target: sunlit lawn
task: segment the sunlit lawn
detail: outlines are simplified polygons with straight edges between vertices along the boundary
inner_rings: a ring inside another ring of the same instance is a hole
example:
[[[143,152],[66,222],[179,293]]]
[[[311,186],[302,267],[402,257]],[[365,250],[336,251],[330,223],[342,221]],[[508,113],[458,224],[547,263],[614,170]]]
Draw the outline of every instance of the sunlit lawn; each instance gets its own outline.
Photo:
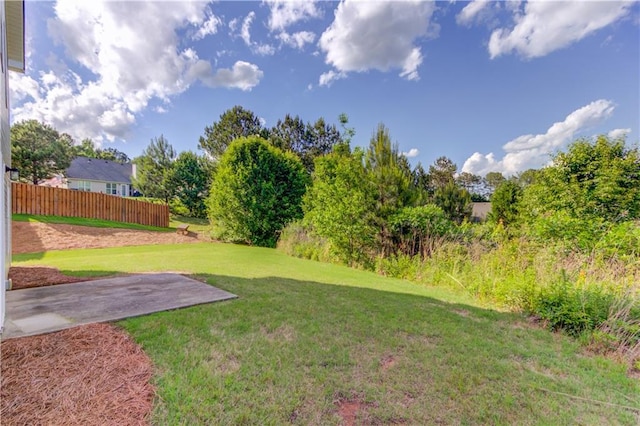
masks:
[[[63,224],[101,228],[116,228],[121,229],[144,230],[163,232],[167,232],[175,230],[175,226],[171,229],[133,223],[117,222],[99,219],[75,217],[57,216],[34,215],[22,214],[12,214],[12,221],[23,222],[32,222],[56,224]]]
[[[238,295],[240,299],[156,314],[120,322],[152,358],[156,367],[157,396],[153,420],[155,424],[341,424],[336,404],[340,400],[360,401],[359,424],[639,424],[640,384],[626,376],[624,367],[602,358],[589,356],[572,339],[530,326],[525,318],[473,305],[472,300],[440,288],[429,288],[344,267],[291,258],[275,250],[209,243],[48,252],[43,255],[16,255],[15,265],[49,265],[77,275],[153,271],[186,271],[213,285]]]

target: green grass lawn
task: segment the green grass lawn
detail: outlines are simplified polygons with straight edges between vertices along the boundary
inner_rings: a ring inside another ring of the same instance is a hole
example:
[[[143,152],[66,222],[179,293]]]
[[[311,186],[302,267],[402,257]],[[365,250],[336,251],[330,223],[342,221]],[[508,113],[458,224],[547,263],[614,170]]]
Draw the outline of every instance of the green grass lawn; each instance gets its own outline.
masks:
[[[170,219],[169,228],[164,228],[137,224],[96,219],[72,217],[35,215],[19,214],[12,214],[12,220],[20,222],[32,222],[64,224],[103,228],[114,228],[140,230],[146,230],[162,232],[169,232],[174,231],[180,225],[185,224],[189,224],[189,231],[208,235],[210,229],[209,220],[175,215],[171,215]]]
[[[33,261],[33,255],[14,255],[15,265],[50,265],[77,276],[164,270],[189,272],[211,284],[238,295],[240,299],[149,315],[120,322],[155,362],[157,393],[153,420],[154,424],[341,424],[335,402],[353,398],[363,403],[357,424],[591,424],[638,424],[640,420],[640,383],[626,376],[625,367],[603,358],[586,355],[575,340],[529,326],[525,318],[479,306],[465,296],[339,266],[292,258],[275,250],[209,243],[48,252]]]
[[[166,232],[175,231],[175,227],[171,228],[166,228],[137,224],[133,223],[119,222],[98,219],[74,217],[58,216],[32,215],[22,214],[12,214],[12,221],[25,222],[34,222],[60,224],[64,224],[84,226],[100,228],[113,228],[139,230],[146,230],[162,232]]]
[[[209,235],[210,231],[210,225],[208,219],[194,218],[185,216],[175,215],[170,215],[170,227],[175,228],[182,224],[186,224],[189,225],[189,231],[195,232],[201,234]]]

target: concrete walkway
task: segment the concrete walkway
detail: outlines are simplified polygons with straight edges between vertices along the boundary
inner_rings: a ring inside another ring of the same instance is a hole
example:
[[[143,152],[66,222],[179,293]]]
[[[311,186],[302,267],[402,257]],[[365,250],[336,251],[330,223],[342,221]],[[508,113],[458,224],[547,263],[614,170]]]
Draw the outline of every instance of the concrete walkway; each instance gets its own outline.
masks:
[[[19,337],[47,333],[83,324],[112,321],[167,310],[236,298],[237,296],[198,281],[176,274],[162,273],[164,274],[146,274],[76,283],[9,291],[6,295],[6,309],[5,328],[2,334],[2,340]]]

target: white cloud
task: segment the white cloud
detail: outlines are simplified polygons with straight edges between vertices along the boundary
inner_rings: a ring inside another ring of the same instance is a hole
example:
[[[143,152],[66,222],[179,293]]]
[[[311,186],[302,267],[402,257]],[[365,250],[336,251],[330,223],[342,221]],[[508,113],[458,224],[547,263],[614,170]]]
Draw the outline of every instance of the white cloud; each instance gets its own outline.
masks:
[[[281,32],[277,37],[285,44],[293,48],[296,48],[300,50],[304,48],[305,44],[312,43],[315,39],[315,33],[307,31],[302,31],[291,34],[285,32]]]
[[[199,40],[205,38],[206,36],[216,34],[218,30],[218,27],[222,25],[222,20],[216,16],[212,14],[210,14],[208,19],[199,27],[198,31],[191,37],[195,40]]]
[[[561,122],[554,123],[544,134],[532,135],[523,135],[503,145],[506,155],[499,161],[492,152],[486,155],[476,152],[466,160],[461,171],[482,175],[495,170],[508,176],[531,168],[538,168],[544,165],[550,158],[550,154],[564,147],[574,139],[578,133],[591,127],[611,116],[615,107],[611,101],[601,99],[593,102],[571,113]]]
[[[154,111],[158,113],[159,114],[164,114],[168,112],[169,111],[165,108],[161,106],[158,106],[154,108]]]
[[[268,22],[269,29],[273,32],[281,32],[285,30],[293,24],[313,18],[318,18],[322,16],[322,12],[317,6],[316,1],[302,1],[280,0],[267,0],[266,2],[270,8],[270,16]]]
[[[501,55],[516,52],[526,58],[534,58],[544,56],[556,50],[566,47],[596,31],[611,24],[627,15],[634,2],[628,1],[528,1],[524,7],[524,14],[520,9],[514,11],[514,28],[497,28],[491,35],[488,47],[491,59]]]
[[[482,13],[487,7],[491,5],[490,0],[474,0],[466,5],[456,17],[456,23],[463,25],[469,25],[473,23]]]
[[[421,48],[415,45],[416,40],[422,37],[432,36],[437,33],[437,27],[430,21],[435,7],[433,2],[413,1],[375,2],[360,2],[352,0],[344,0],[338,5],[333,23],[320,37],[319,46],[326,55],[325,62],[333,66],[340,72],[360,72],[375,69],[385,72],[391,69],[401,69],[400,76],[413,81],[418,78],[418,69],[423,59]]]
[[[15,73],[9,73],[10,81],[9,85],[11,89],[11,100],[12,104],[21,102],[22,100],[30,98],[32,99],[36,99],[40,98],[40,86],[38,82],[28,75],[23,75]],[[51,84],[49,82],[44,84]]]
[[[617,128],[619,129],[610,130],[612,131],[608,132],[607,136],[612,139],[616,139],[627,136],[630,132],[631,134],[631,129],[629,128]]]
[[[180,2],[167,3],[161,2],[128,2],[59,0],[54,7],[55,16],[48,21],[48,32],[55,41],[64,47],[67,60],[52,58],[58,65],[52,71],[11,76],[11,92],[14,120],[34,118],[47,122],[62,132],[67,132],[78,140],[89,137],[97,142],[125,138],[137,115],[146,109],[151,99],[165,100],[183,92],[199,79],[208,86],[236,88],[247,91],[259,83],[263,73],[254,65],[239,60],[231,69],[212,70],[210,63],[200,59],[194,50],[180,47],[177,31],[192,26],[202,29],[202,34],[213,31],[215,21],[206,3]]]
[[[238,27],[239,20],[238,18],[234,18],[229,22],[228,26],[232,34],[235,33]]]
[[[407,152],[402,152],[402,156],[403,155],[408,158],[414,158],[418,156],[420,152],[419,151],[417,148],[412,148]]]
[[[252,42],[251,41],[250,28],[255,17],[255,12],[251,11],[244,19],[241,28],[240,35],[243,40],[247,46],[251,46]]]
[[[319,85],[322,86],[331,86],[331,85],[335,80],[342,79],[346,78],[346,73],[340,72],[335,72],[334,70],[330,70],[330,71],[323,73],[319,78]]]
[[[267,44],[256,44],[252,47],[252,51],[257,54],[263,56],[267,56],[275,54],[276,50],[274,46]]]
[[[217,87],[236,88],[245,91],[249,91],[259,83],[263,76],[263,72],[256,65],[242,61],[237,61],[231,69],[219,69],[212,75],[209,63],[201,61],[204,66],[200,71],[200,75],[198,77],[202,80],[204,84],[210,87]],[[205,68],[209,65],[209,69]]]
[[[262,44],[255,42],[251,40],[250,28],[256,16],[255,12],[251,11],[245,18],[243,21],[240,32],[240,36],[248,47],[250,47],[253,53],[263,56],[269,55],[273,55],[276,50],[273,46],[266,44]]]
[[[270,8],[270,16],[268,22],[268,27],[271,33],[277,33],[277,37],[283,44],[296,49],[302,50],[306,44],[312,43],[316,37],[315,33],[308,31],[298,31],[290,34],[286,29],[300,22],[314,18],[318,18],[322,16],[322,10],[318,8],[315,1],[266,0]]]

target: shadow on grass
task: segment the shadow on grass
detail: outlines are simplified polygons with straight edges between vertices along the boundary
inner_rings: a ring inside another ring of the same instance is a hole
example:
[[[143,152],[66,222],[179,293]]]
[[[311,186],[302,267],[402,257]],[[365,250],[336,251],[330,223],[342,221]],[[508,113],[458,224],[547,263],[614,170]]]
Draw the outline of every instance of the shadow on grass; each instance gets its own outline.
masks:
[[[533,423],[552,424],[582,423],[593,424],[609,423],[634,424],[640,408],[619,409],[640,393],[640,385],[625,376],[624,368],[607,360],[584,358],[576,341],[530,326],[522,316],[443,301],[425,296],[275,277],[251,279],[198,273],[193,277],[237,295],[239,299],[153,314],[120,322],[153,359],[158,369],[158,396],[154,419],[158,424],[189,423],[258,423],[267,419],[275,423],[337,423],[341,421],[334,402],[348,400],[360,401],[364,411],[355,414],[358,422],[369,424],[456,424],[522,424]]]
[[[637,424],[640,384],[626,377],[624,368],[602,358],[586,358],[574,340],[530,326],[522,316],[456,303],[449,303],[432,297],[367,288],[365,283],[354,286],[277,277],[249,278],[211,274],[195,274],[191,276],[240,297],[234,300],[200,305],[131,318],[117,323],[126,329],[152,359],[156,368],[157,396],[153,424],[265,424],[327,424],[342,423],[336,402],[358,401],[360,409],[355,415],[358,424],[573,424]],[[65,274],[80,277],[109,277],[121,272],[106,270],[61,270]]]

